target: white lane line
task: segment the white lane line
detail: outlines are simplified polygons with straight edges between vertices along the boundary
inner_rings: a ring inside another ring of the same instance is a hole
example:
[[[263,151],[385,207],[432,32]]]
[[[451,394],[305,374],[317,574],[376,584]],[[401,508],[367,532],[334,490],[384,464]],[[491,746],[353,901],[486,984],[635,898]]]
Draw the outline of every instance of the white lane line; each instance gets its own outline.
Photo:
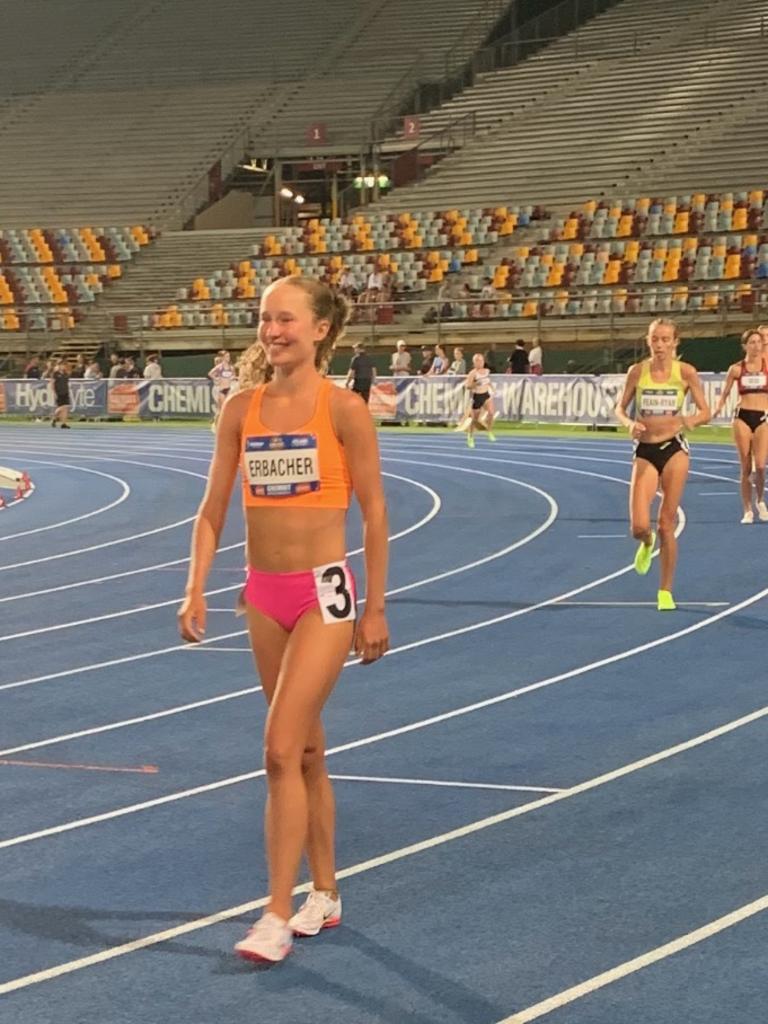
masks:
[[[676,632],[631,648],[511,691],[376,734],[371,735],[328,749],[327,757],[416,731],[493,706],[622,661],[698,631],[754,603],[768,595],[767,588],[731,608],[726,609]],[[262,777],[266,774],[263,768],[150,800],[64,823],[24,835],[0,841],[0,849],[21,844],[106,821]],[[481,628],[484,624],[476,625],[393,649],[387,656],[455,635]]]
[[[656,609],[658,603],[654,601],[559,601],[556,606],[565,605],[579,607],[651,607]],[[676,601],[677,607],[703,607],[707,608],[730,607],[730,602],[684,601]]]
[[[730,491],[718,491],[714,492],[712,491],[703,492],[705,491],[698,492],[698,496],[726,496],[731,497],[738,494],[739,492],[735,490]]]
[[[258,693],[262,690],[262,686],[253,686],[237,691],[229,692],[212,698],[208,698],[172,708],[95,727],[80,730],[56,737],[53,741],[49,739],[22,744],[0,751],[0,757],[4,757],[19,753],[102,733],[157,720],[190,711]]]
[[[171,646],[137,654],[90,664],[76,668],[10,682],[0,685],[0,691],[26,686],[79,674],[177,651],[189,649],[188,644],[178,644]],[[518,616],[587,591],[628,573],[634,569],[630,565],[541,603],[517,610],[499,618],[485,620],[464,628],[470,631]],[[562,468],[564,472],[610,480],[628,486],[628,481],[584,470],[565,467],[554,467]],[[203,643],[207,644],[246,635],[247,630],[239,630],[206,639]],[[684,513],[680,508],[680,520],[675,533],[678,537],[684,527]],[[442,634],[417,642],[416,646],[442,639]],[[417,581],[404,588],[398,588],[398,592],[423,585],[421,581]],[[474,567],[475,563],[468,563],[463,569],[468,570]],[[446,467],[460,472],[463,467]],[[396,650],[411,650],[411,645]],[[516,481],[511,478],[499,477],[501,479]],[[397,652],[390,650],[388,656]],[[239,589],[239,585],[228,589]],[[536,531],[529,536],[531,540]]]
[[[0,636],[0,642],[16,640],[36,635],[63,630],[142,613],[160,608],[179,605],[180,596],[169,600],[152,604],[146,604],[105,614],[57,624]],[[389,540],[394,541],[411,533],[425,525],[439,513],[441,506],[441,499],[435,491],[422,483],[392,474],[386,474],[396,479],[404,480],[427,492],[433,500],[432,508],[415,524],[391,536]],[[206,596],[229,592],[242,588],[242,583],[234,585],[207,591]],[[362,549],[357,549],[347,554],[352,555],[361,553]]]
[[[183,649],[196,653],[217,653],[221,652],[230,653],[234,652],[252,654],[253,653],[250,647],[236,647],[232,646],[212,647],[207,647],[203,648],[198,645],[189,645]]]
[[[0,603],[32,598],[49,594],[101,583],[149,572],[164,571],[172,571],[184,572],[188,571],[184,564],[189,562],[189,556],[167,562],[112,574],[24,593],[0,597]],[[217,549],[217,555],[233,550],[244,547],[243,541]],[[215,571],[235,572],[242,575],[244,571],[242,567],[232,569],[216,569]]]
[[[768,706],[688,740],[557,793],[551,794],[516,807],[358,863],[338,871],[338,879],[353,877],[466,837],[540,809],[598,788],[704,744],[759,720],[768,714]],[[10,980],[0,985],[0,994],[6,994],[126,955],[241,916],[263,907],[270,897],[264,897],[151,934],[105,950]],[[295,888],[294,893],[307,892],[310,886],[306,884]]]
[[[131,542],[185,525],[193,521],[195,517],[191,516],[164,526],[141,532],[136,532],[121,538],[86,547],[78,546],[73,550],[11,564],[0,566],[0,571],[4,571],[43,563],[84,554],[122,544]],[[117,462],[123,464],[140,466],[148,468],[156,468],[205,480],[207,478],[202,474],[176,467],[160,466],[153,464],[121,459],[100,459],[99,461]]]
[[[629,534],[625,533],[620,534],[600,534],[578,535],[577,539],[620,539],[627,540]]]
[[[6,541],[61,528],[96,516],[105,513],[118,506],[128,498],[131,492],[131,488],[125,480],[111,474],[66,463],[54,462],[45,462],[38,460],[34,460],[36,465],[45,465],[99,476],[117,483],[121,489],[121,494],[117,499],[103,506],[84,514],[44,526],[17,532],[0,537],[0,542]]]
[[[563,788],[539,787],[522,785],[477,783],[458,781],[390,777],[367,776],[344,774],[334,774],[329,776],[332,780],[372,783],[435,787],[459,788],[485,790],[542,793],[549,794],[563,792]]]
[[[527,1024],[602,988],[706,940],[768,909],[768,893],[758,899],[669,942],[606,971],[499,1021],[498,1024]]]

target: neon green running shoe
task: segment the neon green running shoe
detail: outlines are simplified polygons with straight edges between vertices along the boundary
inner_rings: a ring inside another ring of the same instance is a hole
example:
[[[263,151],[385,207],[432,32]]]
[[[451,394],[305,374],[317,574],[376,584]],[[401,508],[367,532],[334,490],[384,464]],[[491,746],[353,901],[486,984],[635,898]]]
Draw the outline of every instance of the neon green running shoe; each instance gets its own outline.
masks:
[[[488,433],[488,440],[491,442],[495,442],[497,439],[494,433],[490,431]]]
[[[671,592],[664,590],[659,590],[657,596],[657,607],[659,611],[665,611],[676,610],[676,605]]]
[[[643,543],[640,544],[635,555],[634,564],[635,571],[640,575],[644,575],[648,573],[651,565],[656,536],[655,532],[651,532],[651,542],[647,545]]]
[[[475,448],[475,440],[473,434],[468,433],[466,439],[468,448],[473,449]]]

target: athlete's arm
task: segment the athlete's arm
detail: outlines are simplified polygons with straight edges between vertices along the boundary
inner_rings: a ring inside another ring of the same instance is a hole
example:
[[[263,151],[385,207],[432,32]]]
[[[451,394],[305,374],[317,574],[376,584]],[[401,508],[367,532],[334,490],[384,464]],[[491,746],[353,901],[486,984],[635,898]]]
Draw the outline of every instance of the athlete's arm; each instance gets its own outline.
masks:
[[[622,425],[629,430],[631,437],[638,437],[645,432],[645,426],[637,420],[629,416],[627,411],[629,404],[633,401],[642,368],[640,364],[635,364],[628,371],[622,395],[615,409],[615,416]]]
[[[681,363],[681,375],[697,408],[697,412],[693,416],[680,416],[682,427],[686,430],[693,430],[698,426],[708,422],[711,418],[711,412],[704,393],[697,371],[691,364]]]
[[[191,642],[199,642],[205,633],[206,619],[205,583],[216,553],[239,463],[241,426],[251,395],[249,391],[232,396],[223,405],[216,434],[216,443],[205,493],[197,514],[192,534],[190,564],[184,600],[178,612],[179,631],[184,639]]]
[[[474,386],[475,380],[475,371],[473,368],[468,374],[466,378],[464,383],[464,387],[469,390]]]
[[[741,364],[738,363],[730,365],[724,387],[716,406],[712,414],[713,419],[718,417],[725,405],[733,386],[740,377]]]
[[[385,595],[388,558],[388,517],[381,473],[377,438],[373,420],[367,407],[345,392],[333,393],[332,412],[337,435],[344,447],[353,489],[360,505],[363,522],[364,552],[366,572],[366,604],[355,633],[354,648],[365,663],[375,661],[387,651],[389,645],[388,628],[385,616]]]

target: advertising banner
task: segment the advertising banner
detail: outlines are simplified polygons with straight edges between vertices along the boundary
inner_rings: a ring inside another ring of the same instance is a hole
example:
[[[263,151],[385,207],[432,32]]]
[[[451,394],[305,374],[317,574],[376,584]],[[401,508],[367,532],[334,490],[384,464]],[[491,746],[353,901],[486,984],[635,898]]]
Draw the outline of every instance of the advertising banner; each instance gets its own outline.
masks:
[[[624,385],[624,375],[549,375],[493,375],[493,404],[501,422],[510,422],[611,425],[616,423],[613,412]],[[148,380],[70,380],[71,415],[92,418],[195,419],[212,417],[214,408],[211,381],[206,378]],[[371,392],[370,408],[375,419],[386,422],[453,423],[462,418],[469,400],[462,377],[380,377]],[[56,406],[50,381],[0,379],[0,412],[40,418],[48,417]],[[725,374],[700,374],[710,409],[715,407],[725,382]],[[735,388],[723,413],[715,422],[724,425],[731,421],[737,398]],[[689,399],[686,411],[693,409]],[[343,387],[343,378],[335,381]]]

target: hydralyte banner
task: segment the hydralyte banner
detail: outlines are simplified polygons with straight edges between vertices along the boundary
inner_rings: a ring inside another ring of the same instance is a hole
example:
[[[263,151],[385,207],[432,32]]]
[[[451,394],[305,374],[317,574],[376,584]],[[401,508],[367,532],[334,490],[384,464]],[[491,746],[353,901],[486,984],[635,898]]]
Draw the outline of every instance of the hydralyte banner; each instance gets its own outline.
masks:
[[[500,421],[597,425],[616,425],[614,410],[624,384],[624,375],[591,376],[587,375],[496,375],[491,378],[493,389],[492,400]],[[72,415],[90,418],[193,419],[212,417],[214,409],[211,380],[190,379],[70,381]],[[374,416],[381,421],[437,423],[459,421],[467,408],[468,397],[463,378],[449,377],[380,377],[371,392],[370,407]],[[0,413],[45,418],[56,406],[50,381],[0,379]],[[700,374],[709,407],[714,409],[725,382],[725,374]],[[728,424],[738,399],[735,388],[723,413],[714,423]],[[689,398],[685,412],[694,409]],[[343,387],[343,378],[335,381]]]
[[[165,419],[204,418],[213,415],[212,383],[209,379],[189,379],[129,380],[90,380],[74,379],[70,381],[71,413],[74,417]],[[50,415],[56,406],[51,382],[31,380],[1,380],[3,399],[0,399],[0,412],[43,417]]]

